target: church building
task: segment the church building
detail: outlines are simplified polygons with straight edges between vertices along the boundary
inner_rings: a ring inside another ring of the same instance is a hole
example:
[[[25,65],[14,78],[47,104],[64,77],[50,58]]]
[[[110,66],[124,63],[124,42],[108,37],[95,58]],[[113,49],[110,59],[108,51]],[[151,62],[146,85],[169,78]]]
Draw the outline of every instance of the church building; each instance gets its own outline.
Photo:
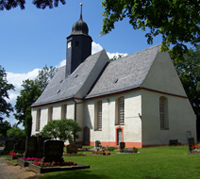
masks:
[[[66,66],[59,68],[54,76],[38,99],[32,106],[32,135],[37,135],[48,122],[54,120],[59,120],[62,118],[73,119],[82,127],[83,131],[79,133],[79,138],[77,141],[81,142],[85,145],[94,145],[94,140],[100,140],[103,146],[118,146],[121,141],[125,142],[126,147],[140,147],[167,145],[169,144],[169,140],[176,139],[183,144],[187,144],[187,136],[191,136],[196,137],[196,117],[172,62],[168,52],[159,52],[160,44],[121,58],[114,61],[110,61],[105,50],[103,50],[95,54],[91,55],[92,38],[88,34],[89,31],[88,26],[82,19],[82,6],[81,8],[80,19],[73,25],[71,35],[67,37],[67,49]]]

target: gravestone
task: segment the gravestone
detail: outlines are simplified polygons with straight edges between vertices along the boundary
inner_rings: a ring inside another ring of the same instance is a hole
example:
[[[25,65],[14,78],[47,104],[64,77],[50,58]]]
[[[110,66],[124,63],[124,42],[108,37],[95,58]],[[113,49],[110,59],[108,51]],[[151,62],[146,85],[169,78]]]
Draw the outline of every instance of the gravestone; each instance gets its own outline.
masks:
[[[101,147],[99,145],[101,144],[99,140],[95,140],[94,146],[95,150],[97,147]]]
[[[120,142],[120,148],[122,151],[125,147],[125,142]]]
[[[43,156],[44,141],[49,139],[51,138],[45,138],[41,136],[37,136],[37,149],[35,157],[40,158],[44,157]]]
[[[45,140],[44,143],[44,156],[42,161],[45,162],[62,162],[64,161],[62,157],[63,156],[63,152],[64,142],[60,140]]]
[[[81,149],[83,145],[81,142],[74,142],[73,144],[77,146],[77,148],[80,148]]]
[[[15,140],[9,140],[5,141],[5,147],[3,151],[4,153],[8,153],[14,149],[14,146],[16,142]]]
[[[67,153],[72,154],[73,153],[77,153],[77,146],[75,145],[70,145],[72,144],[68,145],[67,145],[66,149]]]
[[[28,137],[27,135],[26,139],[25,154],[24,158],[25,156],[25,158],[30,157],[35,157],[36,156],[37,148],[37,137]]]
[[[26,139],[22,139],[18,141],[19,142],[14,145],[14,149],[13,152],[17,153],[21,153],[21,154],[25,152],[25,147]]]
[[[191,147],[196,145],[195,144],[194,137],[192,137],[188,139],[189,146],[189,150],[191,153],[192,149]]]

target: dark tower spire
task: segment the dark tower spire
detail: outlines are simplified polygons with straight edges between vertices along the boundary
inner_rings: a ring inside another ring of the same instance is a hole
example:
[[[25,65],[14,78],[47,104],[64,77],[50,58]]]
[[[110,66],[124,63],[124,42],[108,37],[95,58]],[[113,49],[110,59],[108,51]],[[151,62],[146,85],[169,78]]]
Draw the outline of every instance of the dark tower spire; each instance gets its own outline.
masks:
[[[92,39],[88,34],[89,30],[87,24],[83,21],[82,16],[82,2],[81,5],[80,14],[80,18],[72,27],[72,31],[71,35],[67,37],[67,47],[66,66],[66,77],[72,73],[87,57],[91,55],[91,49]]]

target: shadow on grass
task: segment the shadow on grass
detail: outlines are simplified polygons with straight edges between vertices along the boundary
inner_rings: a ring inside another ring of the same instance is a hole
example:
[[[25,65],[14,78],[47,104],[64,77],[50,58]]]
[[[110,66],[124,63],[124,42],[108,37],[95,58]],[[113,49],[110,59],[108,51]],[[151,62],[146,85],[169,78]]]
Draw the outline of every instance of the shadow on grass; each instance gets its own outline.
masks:
[[[155,177],[149,176],[145,176],[145,179],[161,179],[161,177]]]
[[[75,171],[71,171],[59,172],[49,173],[44,176],[40,177],[40,179],[56,179],[54,178],[60,179],[73,178],[90,179],[95,179],[110,178],[103,174],[95,174],[90,172],[92,171],[88,170],[73,170]]]

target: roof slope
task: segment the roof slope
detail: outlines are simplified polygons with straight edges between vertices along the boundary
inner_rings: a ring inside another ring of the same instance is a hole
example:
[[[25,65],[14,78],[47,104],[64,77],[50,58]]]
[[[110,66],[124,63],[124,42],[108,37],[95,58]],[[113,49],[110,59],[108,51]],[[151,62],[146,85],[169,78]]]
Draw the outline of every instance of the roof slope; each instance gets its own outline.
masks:
[[[142,83],[147,75],[158,53],[159,53],[160,45],[156,45],[156,46],[140,51],[124,57],[115,61],[112,61],[107,67],[91,91],[86,98],[90,98],[114,93],[139,87]]]
[[[101,51],[88,57],[84,62],[80,64],[74,72],[66,78],[65,77],[65,70],[66,66],[59,68],[57,72],[47,86],[41,95],[37,100],[32,106],[32,107],[36,106],[55,102],[60,101],[67,99],[69,99],[76,96],[77,93],[80,98],[86,97],[84,96],[89,91],[97,77],[96,76],[94,80],[94,75],[98,76],[105,65],[108,61],[108,58],[104,49]],[[88,78],[91,78],[91,83],[87,86],[88,90],[85,89],[84,85],[88,80]],[[103,63],[101,63],[97,61],[102,61],[102,57],[104,62]],[[81,94],[80,90],[82,89],[84,88],[83,92]],[[96,64],[100,65],[102,67],[96,67],[97,65]],[[93,73],[95,67],[96,74]]]

